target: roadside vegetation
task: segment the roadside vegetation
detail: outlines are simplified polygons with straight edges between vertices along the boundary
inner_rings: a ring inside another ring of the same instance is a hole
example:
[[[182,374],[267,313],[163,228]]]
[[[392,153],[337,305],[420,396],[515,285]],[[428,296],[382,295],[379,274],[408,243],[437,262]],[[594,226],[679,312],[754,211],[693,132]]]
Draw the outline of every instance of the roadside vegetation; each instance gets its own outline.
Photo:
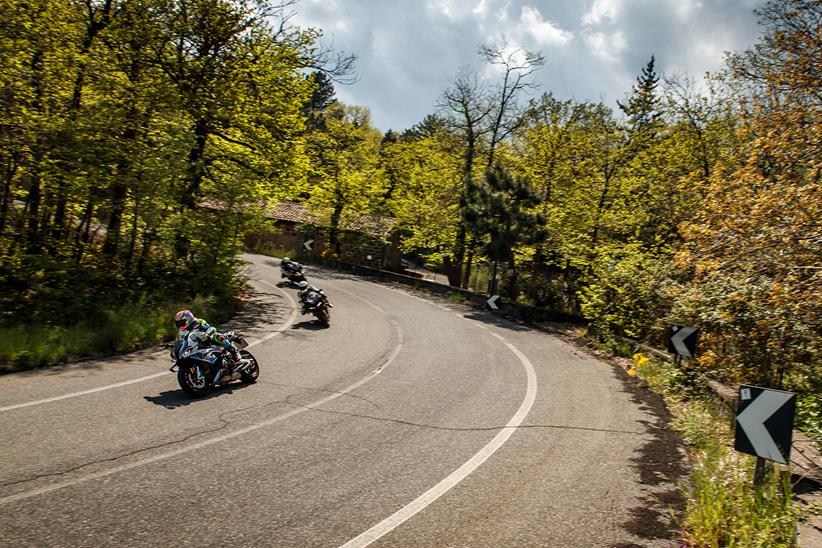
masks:
[[[293,27],[290,15],[299,0],[61,0],[50,2],[0,0],[0,305],[0,340],[24,341],[20,334],[38,329],[98,331],[117,310],[138,310],[150,318],[181,303],[212,301],[223,311],[238,294],[234,260],[247,232],[263,229],[269,202],[287,199],[299,201],[321,219],[316,229],[322,257],[340,256],[346,215],[389,216],[400,234],[403,251],[421,263],[437,266],[454,286],[483,285],[496,272],[495,292],[507,299],[583,317],[604,339],[614,333],[662,346],[671,322],[701,328],[699,370],[727,382],[748,382],[810,394],[822,393],[820,227],[820,51],[820,3],[806,0],[771,0],[758,11],[763,35],[751,49],[726,55],[725,68],[699,84],[689,75],[660,73],[653,51],[615,110],[602,103],[561,99],[535,85],[533,75],[552,60],[501,40],[480,45],[476,67],[457,68],[429,114],[411,128],[383,133],[372,126],[368,108],[338,102],[333,87],[353,80],[354,58],[321,47],[322,30]],[[119,337],[68,335],[53,359],[6,344],[1,368],[51,363],[73,356],[126,348],[156,339],[159,325]]]
[[[724,68],[701,83],[686,74],[660,74],[653,52],[616,110],[602,103],[562,99],[535,87],[532,76],[551,60],[501,40],[479,46],[478,66],[457,69],[429,114],[412,127],[383,133],[372,126],[368,108],[338,102],[333,86],[353,81],[354,58],[321,47],[322,30],[293,27],[290,15],[298,0],[0,0],[0,372],[51,365],[78,358],[130,350],[171,337],[173,312],[184,307],[217,323],[234,313],[243,290],[236,259],[247,233],[265,229],[267,204],[286,199],[302,202],[322,219],[322,261],[340,254],[345,214],[389,216],[401,234],[404,253],[446,274],[452,287],[483,286],[495,276],[493,291],[507,299],[584,318],[601,343],[613,346],[614,334],[663,347],[671,323],[698,326],[701,332],[695,371],[730,384],[750,383],[799,393],[798,425],[813,439],[822,439],[822,195],[822,62],[822,3],[809,0],[771,0],[758,11],[763,35],[750,49],[726,55]],[[752,493],[750,460],[729,451],[727,420],[716,414],[686,373],[638,357],[633,372],[665,395],[691,451],[693,473],[683,488],[688,504],[684,525],[688,542],[700,546],[791,546],[796,520],[786,485],[773,473],[760,493]],[[282,255],[289,251],[272,247],[260,251]]]
[[[346,79],[353,58],[335,54],[316,45],[320,32],[288,25],[291,2],[200,0],[0,0],[0,269],[0,371],[50,365],[74,358],[128,350],[169,336],[175,309],[193,306],[196,314],[219,322],[236,308],[241,285],[235,261],[245,232],[260,226],[264,202],[291,189],[306,179],[305,127],[319,75]]]
[[[645,382],[649,388],[663,396],[673,417],[671,427],[681,434],[687,445],[691,466],[689,474],[679,485],[686,505],[680,520],[683,538],[690,546],[741,547],[792,547],[796,545],[797,523],[801,516],[798,507],[792,503],[793,493],[790,473],[781,471],[776,467],[769,467],[763,485],[757,489],[754,484],[755,458],[735,451],[733,447],[732,412],[706,385],[703,378],[664,362],[637,353],[633,355],[633,363],[627,373]]]

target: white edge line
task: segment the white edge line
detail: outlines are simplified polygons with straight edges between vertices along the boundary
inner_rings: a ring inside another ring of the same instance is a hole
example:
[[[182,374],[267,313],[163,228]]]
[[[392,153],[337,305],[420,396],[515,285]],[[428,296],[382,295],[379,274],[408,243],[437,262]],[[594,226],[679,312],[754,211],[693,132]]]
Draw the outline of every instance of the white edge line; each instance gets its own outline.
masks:
[[[229,433],[204,440],[200,442],[171,451],[77,478],[4,497],[0,497],[0,505],[14,502],[107,476],[126,471],[228,440],[260,429],[322,405],[347,394],[374,378],[393,362],[399,354],[404,344],[404,336],[401,328],[396,321],[390,320],[397,331],[397,345],[387,359],[367,376],[343,389],[326,397],[267,420],[259,422]]]
[[[0,407],[0,412],[8,411],[21,408],[48,403],[90,394],[142,382],[162,376],[168,375],[169,371],[165,371],[129,380],[80,391],[74,392],[52,397]],[[249,344],[248,347],[252,347],[268,340],[286,330],[294,321],[296,317],[296,303],[292,297],[285,291],[273,284],[264,280],[258,279],[258,281],[274,287],[279,290],[286,296],[293,306],[292,314],[287,323],[273,332]]]
[[[527,387],[525,396],[518,410],[502,430],[479,451],[466,462],[444,479],[410,503],[368,530],[344,544],[339,548],[364,548],[379,539],[427,507],[473,472],[481,465],[498,449],[506,442],[528,414],[535,400],[537,392],[537,383],[536,376],[533,366],[525,355],[513,345],[505,341],[506,346],[518,357],[526,371],[527,377]]]

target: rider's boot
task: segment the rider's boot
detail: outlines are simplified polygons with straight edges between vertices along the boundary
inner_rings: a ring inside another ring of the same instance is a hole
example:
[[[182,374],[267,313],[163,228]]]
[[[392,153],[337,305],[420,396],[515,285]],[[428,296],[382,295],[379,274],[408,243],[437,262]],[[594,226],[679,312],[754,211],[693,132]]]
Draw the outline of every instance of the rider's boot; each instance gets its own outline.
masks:
[[[231,358],[231,369],[232,373],[236,371],[240,365],[242,358],[240,353],[237,348],[232,346],[230,350]]]

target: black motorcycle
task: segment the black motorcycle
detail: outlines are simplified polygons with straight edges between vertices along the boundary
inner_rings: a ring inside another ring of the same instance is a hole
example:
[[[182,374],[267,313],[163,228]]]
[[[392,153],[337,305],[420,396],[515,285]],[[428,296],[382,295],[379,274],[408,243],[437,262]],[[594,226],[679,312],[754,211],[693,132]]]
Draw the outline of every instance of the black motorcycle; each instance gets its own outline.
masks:
[[[304,313],[311,313],[326,327],[330,326],[330,310],[333,306],[329,301],[322,289],[317,289],[304,282],[304,284],[300,284],[301,290],[299,294]]]
[[[281,262],[281,277],[288,280],[291,283],[298,286],[300,282],[308,281],[305,278],[303,265],[285,258]]]
[[[205,396],[212,387],[220,386],[236,380],[240,380],[245,383],[255,383],[259,375],[259,366],[255,358],[245,348],[249,345],[243,337],[232,332],[228,334],[232,343],[238,348],[241,358],[240,363],[232,370],[230,360],[225,355],[221,348],[198,341],[189,333],[175,342],[171,352],[171,357],[175,363],[170,370],[177,372],[177,376],[180,387],[189,395],[196,398]]]

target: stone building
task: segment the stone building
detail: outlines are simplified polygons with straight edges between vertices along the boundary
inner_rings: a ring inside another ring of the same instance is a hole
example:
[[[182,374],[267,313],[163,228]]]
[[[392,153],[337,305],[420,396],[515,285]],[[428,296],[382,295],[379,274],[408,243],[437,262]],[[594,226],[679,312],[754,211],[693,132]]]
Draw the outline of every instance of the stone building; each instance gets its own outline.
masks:
[[[399,247],[400,233],[396,228],[396,219],[372,215],[343,213],[339,223],[337,248],[332,250],[329,241],[330,224],[328,220],[331,215],[311,210],[303,203],[291,201],[270,204],[264,216],[273,222],[273,229],[249,234],[246,239],[246,245],[251,249],[275,248],[299,257],[332,257],[346,262],[399,271],[401,255]]]

